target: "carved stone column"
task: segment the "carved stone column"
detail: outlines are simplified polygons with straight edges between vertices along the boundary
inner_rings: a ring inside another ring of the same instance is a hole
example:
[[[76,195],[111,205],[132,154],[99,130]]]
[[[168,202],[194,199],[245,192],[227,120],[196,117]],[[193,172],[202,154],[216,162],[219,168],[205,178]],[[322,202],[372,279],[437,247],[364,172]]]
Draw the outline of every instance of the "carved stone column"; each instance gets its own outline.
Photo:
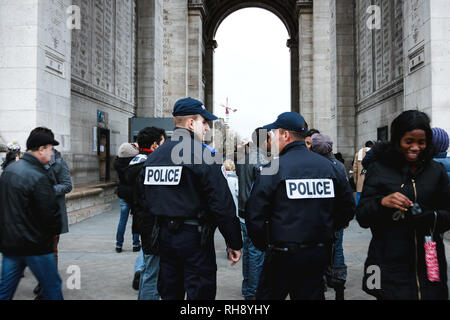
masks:
[[[299,110],[311,127],[314,123],[313,100],[313,1],[297,0],[297,8],[299,23]]]
[[[205,82],[205,105],[208,110],[212,112],[213,110],[213,95],[214,81],[213,83],[214,77],[213,71],[214,61],[214,52],[218,45],[215,40],[210,40],[206,43],[205,50],[204,72]]]
[[[289,47],[291,55],[291,110],[295,112],[299,112],[299,54],[299,47],[297,39],[289,39],[287,42],[287,46]]]
[[[163,32],[163,0],[148,1],[146,0],[138,0],[137,3],[137,90],[137,117],[162,117],[163,113],[163,41],[164,37]]]
[[[177,100],[186,96],[188,92],[188,70],[187,66],[188,62],[188,8],[186,0],[165,0],[163,3],[163,17],[164,33],[163,56],[163,117],[171,117],[174,105]]]
[[[313,57],[314,61],[313,74],[313,91],[314,121],[313,126],[319,129],[325,134],[329,135],[334,141],[337,141],[337,126],[336,122],[337,104],[336,64],[336,0],[314,0],[313,5]]]
[[[203,39],[203,20],[206,12],[205,11],[204,0],[189,0],[188,7],[189,8],[188,15],[189,32],[188,45],[188,96],[204,101],[205,97],[203,78],[203,54],[204,50]]]

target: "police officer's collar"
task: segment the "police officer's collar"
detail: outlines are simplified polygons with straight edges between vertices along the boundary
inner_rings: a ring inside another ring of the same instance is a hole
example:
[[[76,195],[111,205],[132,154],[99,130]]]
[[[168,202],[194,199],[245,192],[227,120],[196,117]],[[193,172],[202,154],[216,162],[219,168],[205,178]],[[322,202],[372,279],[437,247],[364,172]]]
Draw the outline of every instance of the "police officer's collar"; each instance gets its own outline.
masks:
[[[302,141],[295,141],[285,146],[281,152],[280,155],[281,156],[286,153],[293,149],[300,149],[307,148],[304,140],[300,140]]]

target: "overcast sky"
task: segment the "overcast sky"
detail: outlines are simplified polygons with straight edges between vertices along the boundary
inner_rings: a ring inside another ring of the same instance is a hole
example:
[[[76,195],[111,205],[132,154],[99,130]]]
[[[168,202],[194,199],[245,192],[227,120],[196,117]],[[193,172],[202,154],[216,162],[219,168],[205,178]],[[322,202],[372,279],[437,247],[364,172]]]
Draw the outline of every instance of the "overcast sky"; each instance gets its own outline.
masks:
[[[225,104],[228,96],[230,106],[239,110],[230,114],[230,127],[239,133],[243,139],[249,139],[254,129],[263,125],[274,122],[279,114],[286,111],[290,111],[290,53],[286,43],[289,37],[286,28],[279,18],[267,10],[255,8],[250,8],[236,11],[225,19],[220,26],[215,37],[219,47],[215,50],[214,63],[214,112],[217,116],[225,119],[225,109],[220,107],[220,104]]]

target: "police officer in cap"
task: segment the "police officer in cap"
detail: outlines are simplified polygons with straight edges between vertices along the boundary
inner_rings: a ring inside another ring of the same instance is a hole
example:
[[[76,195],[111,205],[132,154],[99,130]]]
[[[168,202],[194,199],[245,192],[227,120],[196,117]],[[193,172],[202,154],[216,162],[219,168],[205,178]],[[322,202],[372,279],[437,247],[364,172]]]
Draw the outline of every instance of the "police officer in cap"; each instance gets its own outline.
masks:
[[[214,232],[217,225],[230,248],[229,255],[233,267],[239,260],[241,255],[242,239],[239,221],[235,214],[236,208],[221,164],[207,164],[203,158],[211,157],[211,151],[202,142],[209,127],[208,121],[218,120],[215,116],[207,111],[202,102],[187,97],[176,102],[173,113],[175,125],[174,135],[148,158],[144,166],[143,177],[145,203],[147,207],[147,213],[143,217],[144,232],[152,232],[159,235],[156,242],[154,235],[152,242],[158,243],[160,259],[160,270],[158,282],[158,290],[163,300],[183,300],[187,294],[187,300],[215,300],[216,290],[216,274],[217,268],[214,244]]]
[[[275,123],[263,127],[272,132],[273,150],[278,150],[280,156],[272,161],[278,161],[278,172],[266,175],[263,167],[255,183],[246,207],[247,218],[246,223],[251,240],[257,248],[266,252],[266,257],[256,299],[272,300],[285,299],[289,293],[291,300],[324,299],[324,273],[330,258],[329,250],[334,231],[347,226],[354,215],[354,202],[351,194],[346,194],[344,186],[340,185],[330,162],[326,159],[308,150],[305,141],[308,129],[304,119],[299,113],[289,112],[280,115]]]

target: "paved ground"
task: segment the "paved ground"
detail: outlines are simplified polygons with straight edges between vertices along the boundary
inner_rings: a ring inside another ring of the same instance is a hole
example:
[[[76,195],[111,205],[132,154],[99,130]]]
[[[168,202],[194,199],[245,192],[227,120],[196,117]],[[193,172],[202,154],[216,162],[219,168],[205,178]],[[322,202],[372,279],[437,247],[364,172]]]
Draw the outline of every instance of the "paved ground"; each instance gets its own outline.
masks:
[[[62,236],[60,244],[59,267],[60,274],[63,281],[63,293],[66,300],[132,300],[137,299],[137,292],[133,290],[131,286],[134,270],[134,263],[138,253],[132,252],[131,229],[131,221],[129,221],[123,251],[119,254],[115,252],[115,234],[119,218],[119,209],[118,204],[114,203],[112,211],[71,226],[70,233]],[[360,289],[363,272],[363,265],[371,235],[370,231],[361,229],[354,220],[344,234],[344,250],[348,271],[346,299],[351,300],[371,300],[371,298]],[[240,261],[235,267],[230,267],[230,263],[226,258],[224,241],[221,235],[216,233],[216,247],[218,270],[218,281],[217,300],[243,300],[240,292],[242,277],[241,269],[242,265]],[[14,298],[18,300],[28,300],[35,299],[32,291],[36,284],[36,280],[27,268],[24,277],[21,281]],[[79,266],[81,271],[81,289],[69,290],[66,285],[70,276],[67,272],[68,267],[74,265]],[[446,241],[447,257],[450,257],[450,243]],[[329,290],[326,294],[327,299],[333,299],[334,294]]]

